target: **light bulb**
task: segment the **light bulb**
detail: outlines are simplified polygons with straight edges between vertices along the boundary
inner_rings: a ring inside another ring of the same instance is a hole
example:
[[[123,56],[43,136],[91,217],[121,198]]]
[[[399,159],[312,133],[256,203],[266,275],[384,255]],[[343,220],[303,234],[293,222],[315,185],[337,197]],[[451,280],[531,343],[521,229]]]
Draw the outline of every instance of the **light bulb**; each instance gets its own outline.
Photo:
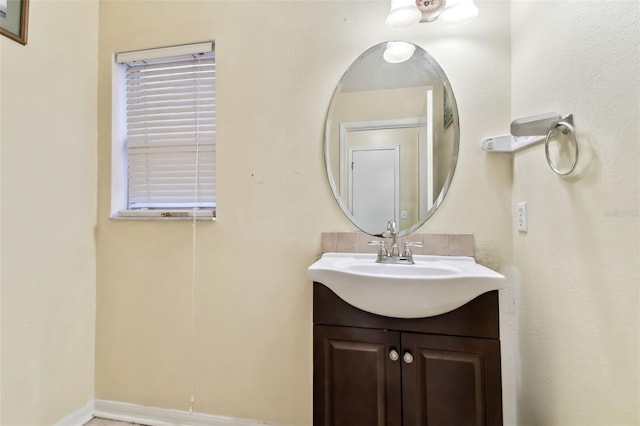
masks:
[[[415,45],[410,43],[401,41],[395,42],[388,42],[385,50],[383,54],[384,60],[389,63],[400,63],[405,61],[412,57],[415,50]]]
[[[448,24],[461,24],[470,22],[477,17],[479,11],[473,0],[448,0],[446,7],[439,18]]]
[[[386,26],[391,29],[398,29],[407,28],[418,23],[422,16],[416,5],[415,0],[391,0],[391,9],[385,21]]]

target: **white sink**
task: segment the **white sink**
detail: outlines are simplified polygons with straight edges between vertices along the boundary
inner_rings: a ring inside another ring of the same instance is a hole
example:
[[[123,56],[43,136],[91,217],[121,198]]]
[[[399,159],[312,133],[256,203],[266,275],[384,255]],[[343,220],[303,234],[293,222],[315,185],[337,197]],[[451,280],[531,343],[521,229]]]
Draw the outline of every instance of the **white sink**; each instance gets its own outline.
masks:
[[[377,255],[361,253],[324,253],[320,259],[308,268],[308,276],[311,280],[325,285],[347,303],[364,311],[389,317],[404,318],[418,318],[438,315],[454,310],[486,292],[504,288],[505,276],[476,263],[473,257],[413,255],[415,264],[409,265],[375,263]]]

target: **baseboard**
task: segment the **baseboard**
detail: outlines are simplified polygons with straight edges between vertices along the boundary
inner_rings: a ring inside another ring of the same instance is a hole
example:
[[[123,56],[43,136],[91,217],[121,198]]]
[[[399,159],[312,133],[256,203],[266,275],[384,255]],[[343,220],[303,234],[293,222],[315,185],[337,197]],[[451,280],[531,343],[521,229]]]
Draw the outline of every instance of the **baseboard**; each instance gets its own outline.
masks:
[[[83,407],[67,416],[54,424],[54,426],[81,426],[90,420],[91,420],[94,415],[94,400],[92,399]]]
[[[95,400],[94,405],[93,416],[98,417],[152,426],[185,425],[196,426],[278,426],[272,423],[268,423],[255,420],[242,419],[185,411],[144,406],[134,404],[102,400]]]

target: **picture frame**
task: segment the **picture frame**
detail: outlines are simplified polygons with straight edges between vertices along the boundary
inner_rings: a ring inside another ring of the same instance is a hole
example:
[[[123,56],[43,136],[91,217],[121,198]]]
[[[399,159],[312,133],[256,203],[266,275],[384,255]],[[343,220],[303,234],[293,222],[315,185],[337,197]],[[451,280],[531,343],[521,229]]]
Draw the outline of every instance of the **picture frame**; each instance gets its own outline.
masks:
[[[443,120],[444,128],[446,129],[452,125],[453,121],[453,112],[450,98],[447,89],[444,92],[444,98],[443,107],[444,111]]]
[[[26,46],[27,42],[28,17],[29,0],[0,0],[0,34]]]

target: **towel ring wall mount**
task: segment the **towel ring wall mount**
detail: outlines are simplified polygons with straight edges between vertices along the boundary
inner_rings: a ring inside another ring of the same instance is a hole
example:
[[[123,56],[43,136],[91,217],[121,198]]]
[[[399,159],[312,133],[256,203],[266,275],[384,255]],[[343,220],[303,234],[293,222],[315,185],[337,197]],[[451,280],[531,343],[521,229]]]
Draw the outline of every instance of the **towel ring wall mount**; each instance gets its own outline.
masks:
[[[562,116],[555,112],[551,112],[527,117],[522,117],[511,122],[511,132],[505,135],[486,137],[481,141],[481,146],[484,151],[498,153],[513,153],[538,143],[545,142],[545,154],[547,163],[553,172],[561,176],[565,176],[571,174],[574,170],[577,164],[578,158],[578,145],[576,137],[576,132],[573,121],[573,114]],[[552,162],[549,151],[549,143],[558,132],[566,135],[570,134],[572,136],[574,145],[574,157],[569,168],[562,170],[558,169]]]

